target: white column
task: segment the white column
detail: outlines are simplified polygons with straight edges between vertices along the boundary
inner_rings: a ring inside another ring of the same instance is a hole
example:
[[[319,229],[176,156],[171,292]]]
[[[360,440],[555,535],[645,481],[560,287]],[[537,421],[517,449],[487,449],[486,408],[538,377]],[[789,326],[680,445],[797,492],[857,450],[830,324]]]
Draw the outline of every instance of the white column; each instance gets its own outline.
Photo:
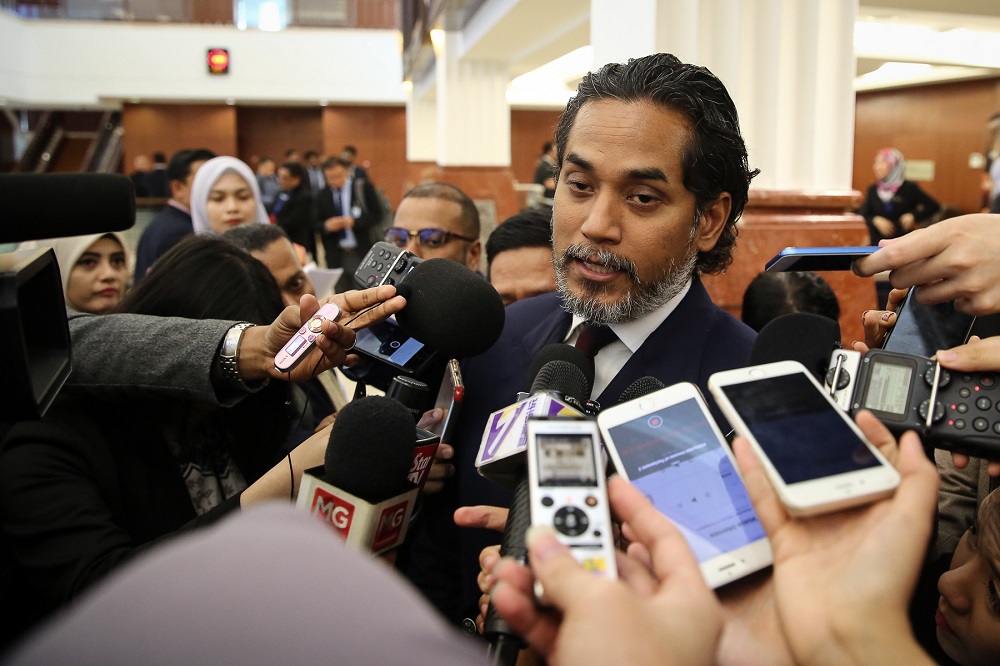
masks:
[[[437,138],[437,106],[432,94],[425,89],[426,85],[410,85],[406,98],[406,142],[407,160],[411,162],[435,162],[437,158],[438,143]]]
[[[593,69],[597,69],[605,64],[613,62],[625,62],[629,59],[656,52],[656,20],[657,0],[630,0],[627,4],[617,0],[591,0],[590,33],[590,43],[593,48],[594,56]]]
[[[461,58],[461,32],[447,31],[436,45],[437,147],[437,163],[442,166],[510,166],[510,109],[506,99],[506,87],[509,79],[506,64],[501,62]]]
[[[818,86],[816,92],[816,139],[814,145],[814,175],[817,186],[849,190],[853,177],[853,154],[856,98],[854,87],[856,71],[856,59],[853,40],[854,28],[858,13],[858,0],[821,0],[818,23],[821,27],[816,44]]]

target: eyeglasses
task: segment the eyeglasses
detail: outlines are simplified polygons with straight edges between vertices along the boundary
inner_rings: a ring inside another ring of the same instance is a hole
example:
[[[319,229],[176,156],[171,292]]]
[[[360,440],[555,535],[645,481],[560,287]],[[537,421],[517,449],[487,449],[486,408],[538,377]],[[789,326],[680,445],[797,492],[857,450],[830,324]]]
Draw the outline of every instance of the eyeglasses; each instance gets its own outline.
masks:
[[[470,242],[477,240],[477,238],[464,236],[441,229],[429,228],[412,231],[398,227],[391,227],[385,230],[384,240],[402,248],[406,246],[410,238],[416,237],[421,245],[432,248],[441,247],[452,238],[456,238]]]

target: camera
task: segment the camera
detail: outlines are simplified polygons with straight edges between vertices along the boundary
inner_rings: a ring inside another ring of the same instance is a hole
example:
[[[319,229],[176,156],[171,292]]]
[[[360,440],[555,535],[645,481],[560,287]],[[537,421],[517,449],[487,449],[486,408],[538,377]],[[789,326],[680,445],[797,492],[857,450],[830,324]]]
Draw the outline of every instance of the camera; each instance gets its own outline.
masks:
[[[385,285],[396,285],[418,264],[424,260],[414,254],[385,241],[381,241],[374,244],[361,263],[354,276],[355,282],[361,289]]]
[[[824,384],[836,402],[852,415],[863,409],[869,410],[896,435],[914,429],[923,439],[925,446],[992,459],[1000,459],[1000,392],[997,388],[998,374],[993,372],[964,372],[945,369],[936,361],[925,357],[877,349],[864,353],[846,350],[836,350],[832,353]]]

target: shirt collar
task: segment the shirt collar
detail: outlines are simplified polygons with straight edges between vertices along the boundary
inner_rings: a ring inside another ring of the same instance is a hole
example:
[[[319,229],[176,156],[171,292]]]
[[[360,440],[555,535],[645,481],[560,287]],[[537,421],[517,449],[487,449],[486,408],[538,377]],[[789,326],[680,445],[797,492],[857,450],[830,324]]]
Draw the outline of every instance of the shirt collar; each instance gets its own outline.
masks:
[[[645,341],[665,320],[676,308],[690,290],[692,282],[690,277],[677,295],[659,308],[639,319],[609,325],[622,343],[634,354]],[[571,336],[585,320],[574,313],[570,330]]]

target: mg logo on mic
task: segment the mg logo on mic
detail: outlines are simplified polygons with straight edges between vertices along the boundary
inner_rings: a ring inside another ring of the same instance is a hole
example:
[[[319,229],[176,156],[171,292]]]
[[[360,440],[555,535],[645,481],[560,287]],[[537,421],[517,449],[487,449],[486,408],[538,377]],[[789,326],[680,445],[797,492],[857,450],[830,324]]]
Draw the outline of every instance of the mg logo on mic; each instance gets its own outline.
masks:
[[[336,530],[342,538],[346,538],[349,532],[355,509],[353,504],[333,494],[318,486],[314,494],[310,512],[318,516]]]
[[[380,514],[371,550],[376,551],[392,544],[399,540],[404,522],[408,500],[397,503],[385,508]]]

